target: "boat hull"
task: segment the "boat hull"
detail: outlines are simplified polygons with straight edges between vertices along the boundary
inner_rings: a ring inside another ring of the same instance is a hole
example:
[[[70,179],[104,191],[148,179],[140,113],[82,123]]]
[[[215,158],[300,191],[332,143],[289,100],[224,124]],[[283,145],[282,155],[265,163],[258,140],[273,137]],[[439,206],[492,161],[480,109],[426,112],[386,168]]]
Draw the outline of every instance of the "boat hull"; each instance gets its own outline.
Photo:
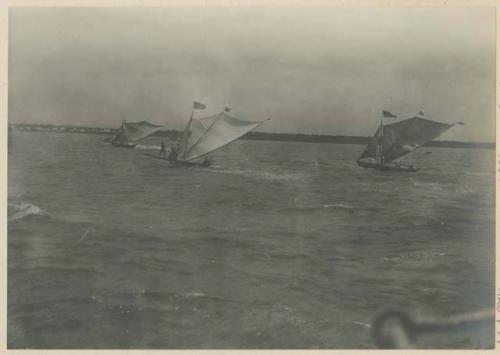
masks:
[[[212,163],[210,162],[203,162],[199,163],[188,161],[177,161],[173,162],[169,162],[174,166],[191,166],[204,167],[208,167],[212,165]]]
[[[375,162],[358,160],[357,163],[360,167],[366,168],[370,168],[383,171],[393,171],[412,172],[416,172],[417,170],[415,166],[406,164],[398,163],[393,162],[384,164],[378,164]]]
[[[135,148],[136,144],[129,143],[125,143],[125,144],[115,142],[111,142],[112,146],[116,147],[127,148]]]
[[[169,163],[170,166],[175,167],[208,167],[213,164],[210,161],[206,162],[204,161],[200,163],[188,161],[177,161],[173,162],[161,156],[148,153],[143,154],[151,158],[162,160],[168,163]]]

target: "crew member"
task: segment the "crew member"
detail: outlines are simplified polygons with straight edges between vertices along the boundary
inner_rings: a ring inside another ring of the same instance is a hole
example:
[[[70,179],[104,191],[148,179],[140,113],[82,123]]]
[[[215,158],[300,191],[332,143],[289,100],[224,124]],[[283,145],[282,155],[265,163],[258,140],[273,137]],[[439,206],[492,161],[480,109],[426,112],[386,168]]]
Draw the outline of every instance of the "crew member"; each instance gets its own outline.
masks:
[[[166,146],[164,142],[161,142],[159,156],[165,158],[166,160]]]

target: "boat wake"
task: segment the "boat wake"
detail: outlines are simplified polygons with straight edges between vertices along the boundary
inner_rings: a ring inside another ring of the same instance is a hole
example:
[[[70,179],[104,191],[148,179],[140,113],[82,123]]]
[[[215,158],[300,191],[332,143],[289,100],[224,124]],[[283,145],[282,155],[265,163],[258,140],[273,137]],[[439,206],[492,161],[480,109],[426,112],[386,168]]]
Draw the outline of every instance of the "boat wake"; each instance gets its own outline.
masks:
[[[209,169],[204,169],[204,171],[222,174],[239,175],[247,177],[265,180],[272,181],[302,180],[306,177],[304,174],[296,173],[276,173],[256,170],[244,169],[227,169],[219,167],[216,164]]]

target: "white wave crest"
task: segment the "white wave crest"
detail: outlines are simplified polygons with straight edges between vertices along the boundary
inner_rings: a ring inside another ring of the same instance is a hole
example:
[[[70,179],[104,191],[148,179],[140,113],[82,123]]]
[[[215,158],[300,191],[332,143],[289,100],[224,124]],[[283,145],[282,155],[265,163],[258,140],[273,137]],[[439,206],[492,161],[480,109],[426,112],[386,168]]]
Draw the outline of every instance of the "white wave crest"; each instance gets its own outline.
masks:
[[[349,209],[353,209],[353,207],[349,205],[340,203],[336,203],[338,204],[326,204],[325,203],[324,208],[336,208]]]
[[[152,150],[160,150],[160,146],[154,145],[147,145],[137,144],[135,147],[135,149]]]
[[[22,203],[18,204],[9,204],[9,206],[13,209],[13,213],[8,217],[8,221],[14,221],[20,219],[29,215],[37,215],[42,214],[42,210],[38,207],[32,204],[28,203]]]
[[[184,292],[184,297],[187,298],[193,298],[206,297],[207,295],[207,294],[200,292],[186,292],[185,294]]]

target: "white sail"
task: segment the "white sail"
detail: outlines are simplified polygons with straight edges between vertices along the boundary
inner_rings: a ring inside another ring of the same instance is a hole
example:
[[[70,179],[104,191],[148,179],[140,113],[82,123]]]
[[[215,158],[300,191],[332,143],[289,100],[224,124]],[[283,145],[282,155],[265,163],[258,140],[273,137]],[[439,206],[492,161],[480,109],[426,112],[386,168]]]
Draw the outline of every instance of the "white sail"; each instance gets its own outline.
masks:
[[[391,162],[413,151],[417,148],[434,139],[456,124],[441,123],[425,119],[419,116],[415,116],[395,123],[384,125],[380,125],[376,133],[369,142],[365,150],[358,160],[369,158],[377,159],[381,153],[385,162]],[[458,124],[463,125],[460,121]]]
[[[136,142],[160,130],[164,126],[156,125],[152,124],[146,121],[134,122],[127,122],[125,120],[119,130],[115,136],[114,141],[117,141],[125,143],[130,142]]]
[[[199,158],[221,148],[239,138],[248,132],[254,129],[265,121],[246,121],[228,115],[225,111],[215,115],[198,119],[191,118],[187,126],[180,143],[178,159],[187,161]]]

